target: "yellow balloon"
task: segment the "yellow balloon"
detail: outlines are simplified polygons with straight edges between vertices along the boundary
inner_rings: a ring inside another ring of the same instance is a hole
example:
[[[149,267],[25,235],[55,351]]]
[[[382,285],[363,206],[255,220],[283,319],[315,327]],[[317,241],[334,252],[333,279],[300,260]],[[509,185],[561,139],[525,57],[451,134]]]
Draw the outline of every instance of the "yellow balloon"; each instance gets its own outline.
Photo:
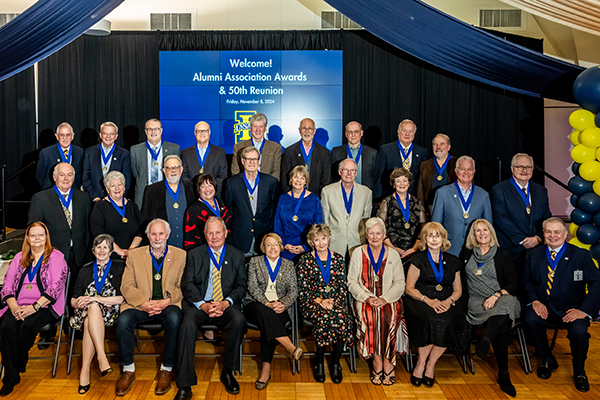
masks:
[[[569,119],[569,124],[576,130],[582,131],[588,128],[595,126],[594,118],[595,118],[594,114],[587,110],[581,109],[577,110],[570,114]]]
[[[597,155],[596,150],[583,145],[584,144],[580,144],[576,146],[571,150],[571,156],[574,161],[581,164],[587,161],[591,161],[595,159]]]
[[[569,239],[569,243],[574,245],[580,248],[585,248],[583,249],[589,250],[591,246],[592,245],[588,245],[584,244],[581,242],[575,237],[570,240]]]
[[[580,131],[574,130],[570,135],[569,137],[570,141],[574,147],[575,146],[581,144],[580,140],[579,139]]]
[[[595,181],[600,179],[600,162],[595,160],[591,161],[587,161],[582,164],[579,168],[579,175],[584,179],[588,181]]]
[[[582,131],[578,139],[579,139],[581,143],[588,147],[593,148],[600,146],[600,128],[596,127],[592,127],[586,129]]]
[[[571,222],[569,226],[569,234],[573,237],[575,238],[576,237],[576,233],[579,226],[572,222]]]

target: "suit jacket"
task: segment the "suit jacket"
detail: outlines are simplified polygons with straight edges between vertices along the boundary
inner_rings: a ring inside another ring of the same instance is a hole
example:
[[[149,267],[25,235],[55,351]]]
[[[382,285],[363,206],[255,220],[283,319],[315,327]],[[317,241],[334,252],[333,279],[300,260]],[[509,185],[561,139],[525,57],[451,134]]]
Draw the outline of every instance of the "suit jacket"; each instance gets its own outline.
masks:
[[[558,316],[563,317],[569,309],[576,308],[593,317],[597,316],[600,305],[600,272],[596,267],[588,251],[565,242],[567,248],[556,266],[550,297],[546,293],[548,277],[548,267],[549,263],[546,256],[546,246],[539,246],[527,252],[526,257],[525,271],[523,281],[527,296],[527,305],[537,300],[544,304],[548,309],[552,309]],[[575,271],[582,271],[582,280],[575,282]],[[586,295],[586,283],[588,290]]]
[[[358,226],[361,219],[370,217],[372,209],[372,191],[364,185],[354,184],[353,200],[349,220],[346,219],[346,210],[342,192],[342,183],[333,183],[323,188],[321,196],[321,202],[323,210],[323,217],[324,223],[330,227],[332,234],[330,245],[330,249],[344,256],[348,248],[361,244],[358,230]]]
[[[134,308],[138,310],[140,305],[148,301],[152,300],[152,292],[153,288],[152,257],[148,246],[144,246],[129,251],[124,272],[121,281],[121,293],[124,298],[124,302],[121,306],[121,312],[127,309]],[[162,284],[163,298],[171,298],[171,305],[175,305],[181,308],[182,295],[181,286],[182,275],[185,267],[186,259],[186,251],[169,245],[168,251],[163,260],[163,264],[161,272],[162,276]]]
[[[329,158],[329,151],[324,147],[316,142],[311,156],[310,179],[308,190],[320,196],[321,189],[330,183],[331,179],[331,170]],[[284,193],[292,188],[289,185],[289,174],[294,167],[300,165],[305,165],[304,159],[302,153],[304,151],[300,140],[285,149],[282,159],[281,174],[281,182]]]
[[[373,191],[375,179],[373,175],[376,164],[377,151],[370,147],[363,145],[363,148],[360,159],[362,164],[362,185],[366,186]],[[330,154],[331,172],[332,182],[340,181],[339,170],[339,165],[341,161],[348,158],[347,154],[346,145],[344,145],[333,148]]]
[[[524,258],[526,250],[520,243],[527,237],[538,236],[543,239],[542,224],[544,220],[552,216],[549,207],[547,188],[533,182],[529,181],[529,190],[531,197],[531,215],[527,214],[525,205],[518,191],[512,184],[510,179],[492,186],[491,196],[492,208],[497,236],[500,246],[510,251],[514,259]]]
[[[166,186],[164,181],[160,181],[145,187],[143,198],[143,205],[141,209],[142,219],[142,226],[139,231],[145,231],[145,228],[150,221],[156,218],[160,218],[167,221],[166,199],[167,191]],[[181,180],[185,193],[187,205],[188,208],[197,198],[196,197],[191,183],[187,181]]]
[[[264,139],[265,141],[261,155],[260,170],[262,172],[273,176],[278,180],[280,179],[280,175],[282,152],[282,146],[275,142]],[[231,168],[232,177],[243,171],[243,167],[241,163],[241,153],[243,149],[249,146],[252,146],[252,140],[245,140],[235,144],[233,150],[233,158]]]
[[[130,152],[131,166],[133,177],[136,183],[135,188],[135,202],[139,208],[142,208],[142,202],[145,188],[148,184],[149,173],[148,168],[148,151],[146,145],[146,141],[144,141],[131,147]],[[162,144],[162,151],[163,159],[169,155],[180,155],[180,146],[176,144],[163,141]],[[162,159],[158,168],[163,168]]]
[[[434,165],[435,158],[431,158],[421,163],[419,175],[419,179],[417,185],[417,197],[425,207],[426,214],[430,216],[435,194],[441,186],[436,187],[434,190],[433,186],[434,179],[438,176],[437,171]],[[455,170],[457,157],[451,156],[446,168],[448,175],[448,181],[445,183],[454,183],[457,179]]]
[[[256,213],[253,215],[245,184],[242,173],[232,177],[226,181],[225,188],[224,201],[227,208],[231,213],[232,217],[231,223],[232,241],[233,246],[245,253],[249,252],[253,238],[255,238],[255,249],[260,253],[260,244],[264,235],[273,231],[275,211],[279,196],[279,188],[278,181],[270,175],[263,173],[259,173],[260,178],[257,190],[258,192]]]
[[[459,255],[465,241],[471,223],[476,219],[483,218],[493,224],[493,220],[490,201],[488,193],[482,188],[473,185],[474,194],[469,211],[469,217],[465,219],[463,216],[463,211],[461,202],[458,196],[461,196],[454,184],[441,187],[436,193],[433,206],[431,220],[442,224],[448,233],[448,238],[452,246],[447,252],[455,256]]]
[[[100,143],[85,150],[83,165],[83,183],[84,191],[88,193],[91,199],[100,198],[104,197],[106,194],[103,182],[103,176]],[[119,146],[115,145],[110,166],[109,171],[118,171],[124,174],[126,182],[126,190],[129,189],[131,182],[131,168],[129,152]]]
[[[54,144],[41,150],[37,167],[36,177],[42,189],[46,189],[52,187],[54,184],[53,174],[54,168],[57,164],[62,162],[61,154],[56,144]],[[71,152],[71,164],[75,170],[75,179],[73,185],[74,188],[80,189],[82,185],[82,175],[84,152],[79,146],[72,145]]]
[[[402,167],[402,159],[398,148],[397,141],[382,145],[377,156],[377,163],[375,176],[379,178],[379,183],[375,185],[375,199],[395,192],[389,183],[389,177],[392,171],[396,168]],[[428,156],[428,150],[416,144],[413,144],[410,172],[412,173],[413,181],[409,190],[409,193],[416,196],[417,185],[419,180],[420,164],[426,160]]]
[[[181,288],[184,298],[191,303],[203,301],[208,287],[209,276],[212,272],[211,262],[207,244],[193,249],[189,252],[185,269],[181,282]],[[239,305],[246,293],[247,283],[247,275],[244,254],[234,247],[230,245],[226,245],[225,253],[221,269],[221,281],[223,298],[231,298],[235,304]]]
[[[217,185],[217,191],[216,195],[220,197],[224,181],[228,175],[227,159],[225,150],[220,147],[211,144],[210,150],[205,160],[204,169],[204,174],[211,174],[216,181]],[[184,168],[182,177],[192,182],[195,189],[196,183],[199,176],[200,165],[198,161],[196,150],[196,143],[194,145],[183,150],[181,155],[183,168]]]
[[[54,189],[50,188],[37,193],[32,198],[31,204],[28,217],[28,224],[38,221],[43,222],[48,228],[52,245],[62,253],[68,261],[72,240],[76,266],[70,266],[71,268],[83,266],[85,260],[86,254],[90,240],[89,227],[89,217],[91,210],[91,202],[88,194],[77,189],[73,189],[72,201],[72,225],[70,229],[60,201]]]

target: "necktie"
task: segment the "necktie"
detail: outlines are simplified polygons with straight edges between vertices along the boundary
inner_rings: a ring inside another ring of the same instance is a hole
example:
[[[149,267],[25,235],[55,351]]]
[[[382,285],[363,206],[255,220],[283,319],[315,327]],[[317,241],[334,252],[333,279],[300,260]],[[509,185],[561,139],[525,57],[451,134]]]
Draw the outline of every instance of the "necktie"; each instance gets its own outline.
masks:
[[[66,159],[68,160],[69,149],[68,151],[68,149],[64,149],[63,151]]]
[[[61,205],[65,214],[66,219],[69,226],[70,229],[72,226],[72,217],[71,213],[68,208],[67,209],[61,201]],[[63,195],[63,196],[65,199],[66,200],[68,196],[67,195]]]
[[[158,166],[154,165],[154,162],[152,162],[151,173],[151,183],[155,183],[159,181],[159,170]],[[153,150],[156,152],[158,151],[158,147],[157,146],[153,146]]]
[[[551,292],[554,274],[555,273],[550,266],[549,264],[548,266],[548,272],[547,295],[550,296],[550,292]],[[555,257],[557,252],[552,250],[551,255],[552,260],[555,260]]]
[[[221,284],[221,272],[213,265],[212,273],[213,285],[213,294],[212,292],[213,301],[223,301],[223,296]],[[219,263],[219,252],[214,252],[215,258]]]
[[[410,153],[403,161],[402,167],[407,170],[409,170],[410,166]]]

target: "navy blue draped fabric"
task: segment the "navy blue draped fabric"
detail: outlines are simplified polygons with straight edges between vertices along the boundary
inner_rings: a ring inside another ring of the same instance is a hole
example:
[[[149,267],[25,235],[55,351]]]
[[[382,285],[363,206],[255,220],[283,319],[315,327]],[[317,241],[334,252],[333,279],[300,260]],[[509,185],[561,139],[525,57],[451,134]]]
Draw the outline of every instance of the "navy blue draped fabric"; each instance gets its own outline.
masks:
[[[573,103],[572,86],[575,78],[582,72],[583,68],[540,54],[497,37],[448,15],[418,0],[325,0],[334,8],[375,35],[409,54],[433,65],[464,77],[497,87],[528,95],[545,97]]]
[[[21,71],[52,54],[78,37],[118,6],[125,0],[40,0],[0,29],[0,81],[5,79]]]

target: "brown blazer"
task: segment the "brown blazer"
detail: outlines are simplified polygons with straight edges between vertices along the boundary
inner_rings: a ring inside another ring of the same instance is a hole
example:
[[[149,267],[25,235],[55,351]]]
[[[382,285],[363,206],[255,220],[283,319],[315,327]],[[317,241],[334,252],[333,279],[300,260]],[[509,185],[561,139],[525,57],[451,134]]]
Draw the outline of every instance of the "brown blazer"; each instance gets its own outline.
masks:
[[[140,304],[152,300],[152,287],[153,283],[152,268],[152,258],[148,246],[143,246],[129,251],[121,283],[121,293],[125,300],[121,307],[121,311],[132,308],[139,309]],[[162,286],[164,298],[171,297],[171,305],[175,305],[181,308],[182,295],[180,284],[186,261],[186,251],[170,245],[162,269]]]
[[[421,163],[420,168],[419,181],[417,187],[417,197],[425,207],[425,211],[429,220],[436,190],[432,190],[433,181],[437,174],[434,164],[435,157]],[[448,176],[448,181],[446,184],[455,182],[457,178],[455,170],[457,157],[451,156],[447,166]]]
[[[281,145],[275,142],[264,139],[266,140],[262,151],[260,167],[260,172],[271,175],[279,181],[280,177],[281,160],[283,151]],[[241,161],[241,153],[244,148],[252,145],[252,140],[245,140],[235,144],[233,150],[233,158],[231,168],[232,176],[242,172],[243,168]]]

